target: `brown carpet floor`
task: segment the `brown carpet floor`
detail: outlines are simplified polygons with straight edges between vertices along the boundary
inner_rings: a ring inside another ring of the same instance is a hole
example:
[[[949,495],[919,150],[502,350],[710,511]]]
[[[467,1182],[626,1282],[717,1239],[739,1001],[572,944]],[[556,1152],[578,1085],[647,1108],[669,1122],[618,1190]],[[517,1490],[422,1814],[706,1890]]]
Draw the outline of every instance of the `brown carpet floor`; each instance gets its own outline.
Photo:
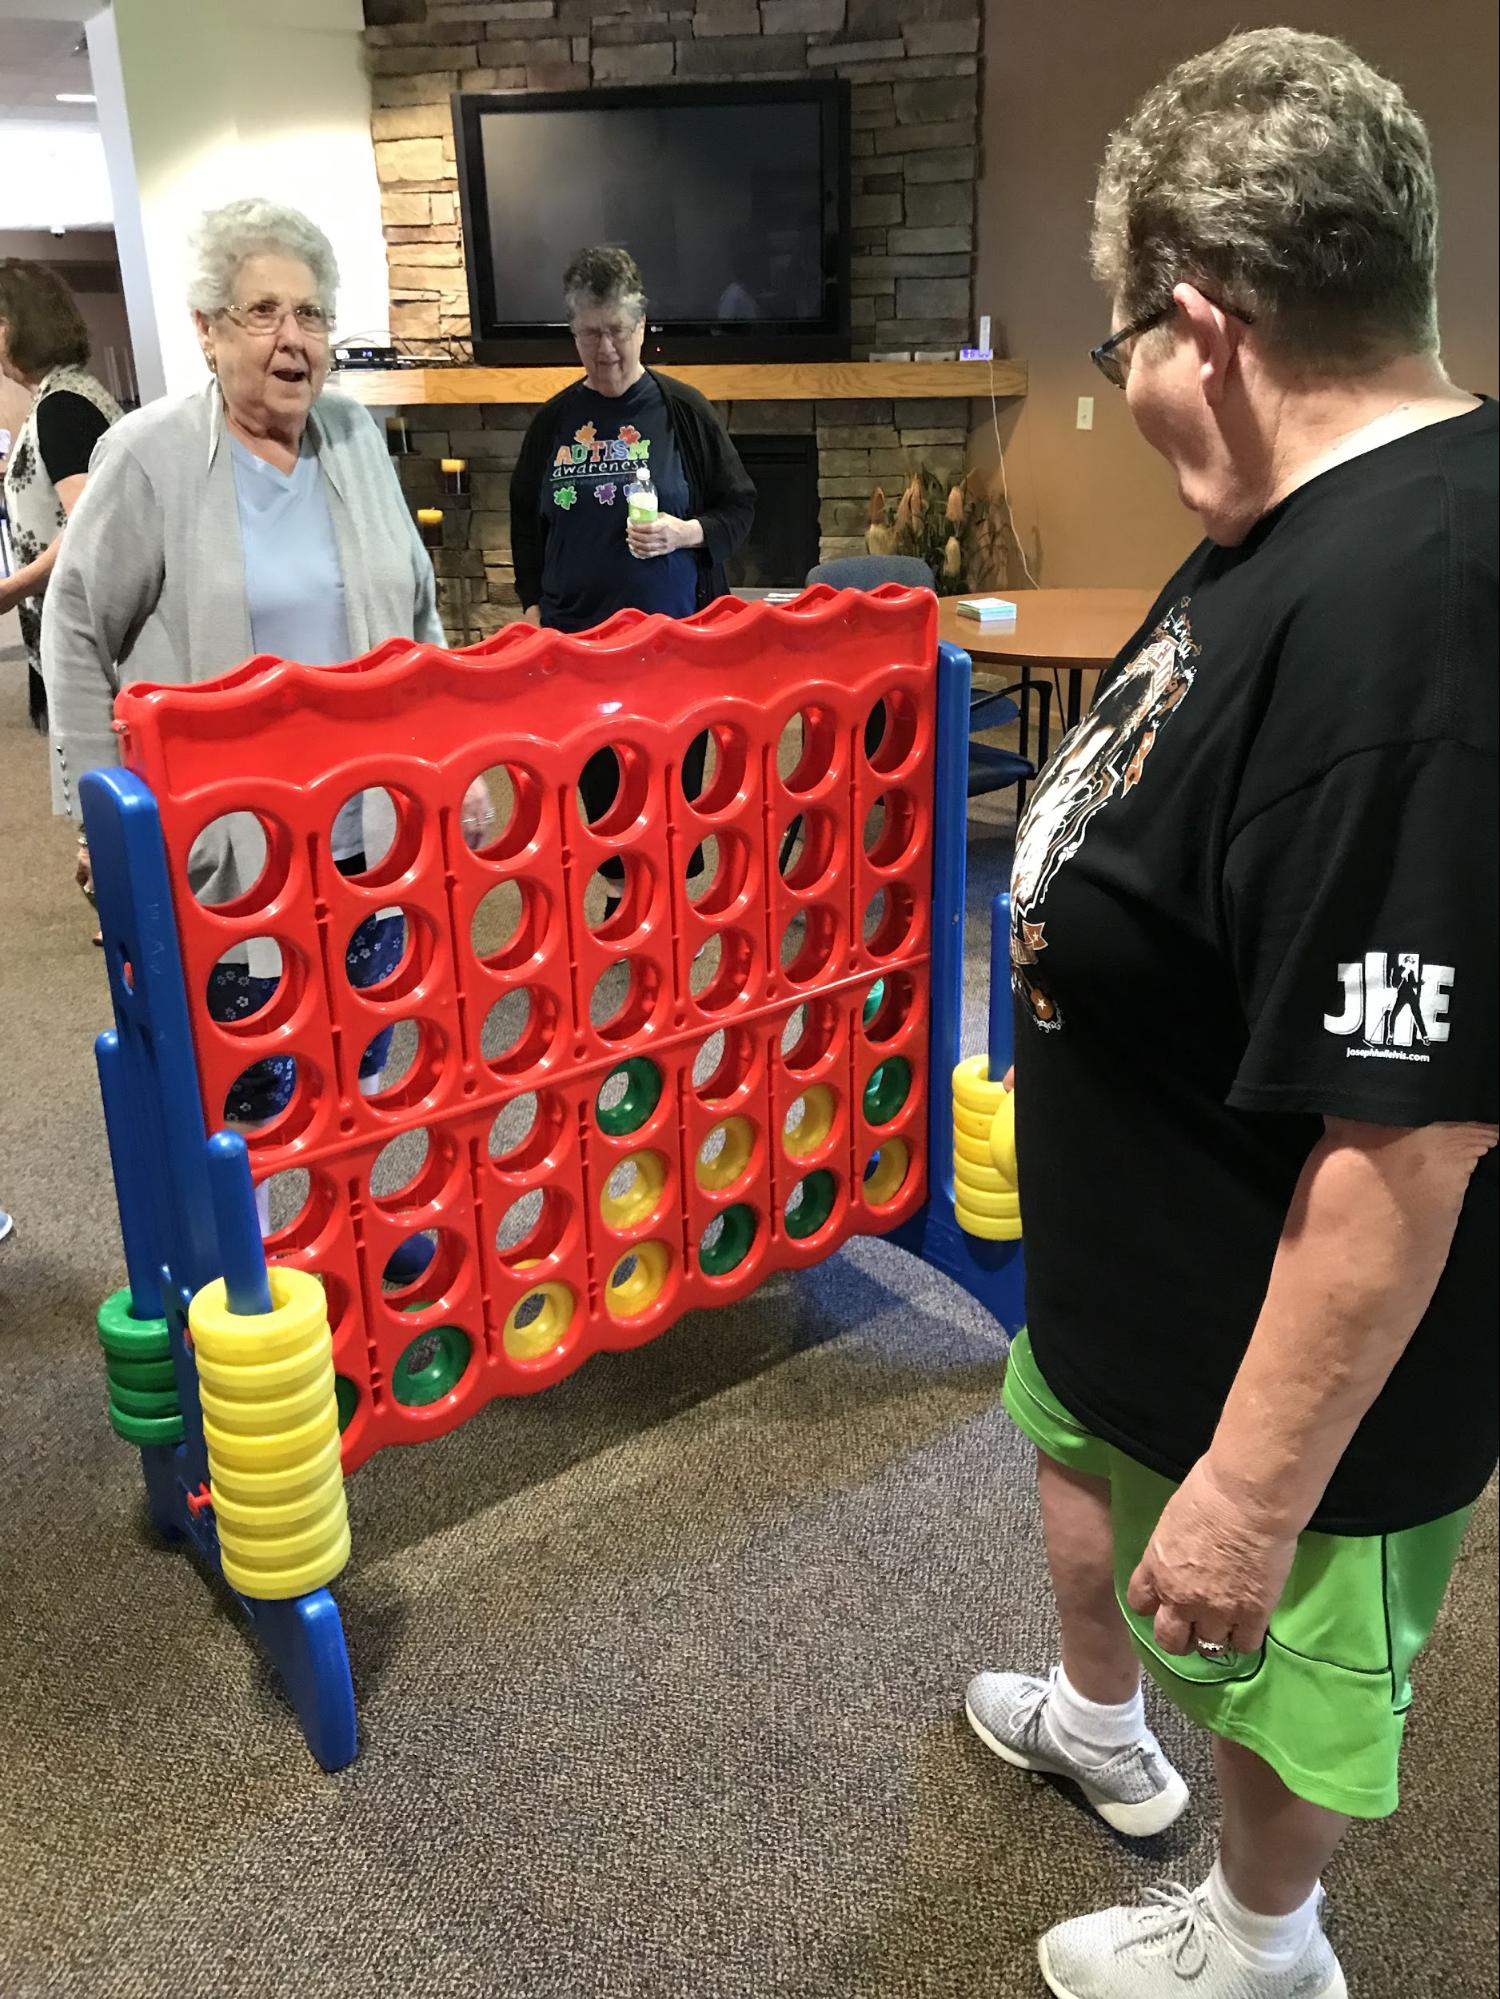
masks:
[[[0,1256],[0,1994],[98,1999],[353,1999],[771,1999],[1040,1999],[1032,1939],[1053,1920],[1122,1898],[1164,1874],[1196,1882],[1209,1864],[1214,1821],[1205,1747],[1158,1706],[1161,1734],[1199,1792],[1195,1810],[1148,1851],[1117,1843],[1065,1794],[1002,1769],[974,1740],[958,1713],[964,1678],[981,1663],[1046,1664],[1053,1637],[1026,1454],[997,1407],[1002,1350],[993,1325],[947,1282],[887,1247],[865,1243],[729,1312],[696,1317],[634,1356],[598,1360],[547,1396],[492,1409],[444,1443],[375,1459],[350,1486],[355,1558],[341,1584],[365,1737],[360,1762],[338,1779],[318,1772],[227,1599],[144,1530],[135,1455],[107,1431],[91,1313],[122,1272],[89,1047],[108,1010],[86,909],[70,884],[71,834],[46,816],[44,747],[27,729],[12,624],[0,627],[0,1201],[18,1220]],[[1330,1872],[1330,1921],[1357,1999],[1477,1999],[1496,1990],[1496,1529],[1493,1491],[1482,1505],[1417,1692],[1401,1815],[1351,1838]],[[1008,824],[993,808],[973,824],[976,910],[1001,870]],[[973,1030],[982,1019],[985,939],[971,936]]]

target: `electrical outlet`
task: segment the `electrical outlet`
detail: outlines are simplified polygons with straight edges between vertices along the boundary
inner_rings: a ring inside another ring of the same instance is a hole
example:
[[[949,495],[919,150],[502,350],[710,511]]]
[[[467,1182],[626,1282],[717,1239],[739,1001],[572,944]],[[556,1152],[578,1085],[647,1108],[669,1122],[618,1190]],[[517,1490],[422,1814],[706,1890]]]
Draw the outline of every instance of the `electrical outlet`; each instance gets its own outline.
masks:
[[[1094,423],[1094,398],[1090,396],[1077,398],[1076,428],[1080,431],[1091,431]]]

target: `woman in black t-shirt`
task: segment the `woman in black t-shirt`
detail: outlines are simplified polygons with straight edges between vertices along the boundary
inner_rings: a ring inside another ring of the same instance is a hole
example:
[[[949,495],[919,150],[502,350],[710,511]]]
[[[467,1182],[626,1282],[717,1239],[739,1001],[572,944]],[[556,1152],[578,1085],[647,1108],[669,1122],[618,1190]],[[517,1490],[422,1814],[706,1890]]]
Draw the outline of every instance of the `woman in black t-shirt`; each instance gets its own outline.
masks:
[[[83,491],[94,443],[123,413],[109,392],[86,369],[90,342],[78,307],[58,272],[45,265],[20,259],[0,260],[0,371],[34,397],[30,412],[13,443],[5,469],[5,499],[17,569],[0,580],[0,611],[18,609],[28,662],[30,715],[35,727],[46,730],[46,696],[40,668],[40,642],[43,596],[67,521]]]
[[[1173,71],[1110,144],[1096,200],[1095,263],[1113,298],[1115,330],[1093,353],[1208,534],[1174,577],[1039,780],[1018,835],[1012,898],[1017,1142],[1026,1231],[1028,1325],[1009,1353],[1004,1403],[1037,1452],[1044,1533],[1061,1623],[1061,1661],[1049,1676],[983,1672],[967,1690],[971,1725],[1006,1762],[1066,1776],[1117,1832],[1160,1834],[1189,1800],[1145,1720],[1141,1672],[1214,1741],[1223,1835],[1207,1881],[1057,1926],[1039,1945],[1050,1990],[1069,1999],[1343,1999],[1345,1978],[1320,1926],[1320,1875],[1350,1822],[1393,1812],[1411,1668],[1433,1626],[1473,1503],[1495,1467],[1496,1173],[1496,405],[1456,389],[1439,362],[1435,313],[1436,193],[1425,133],[1396,88],[1331,39],[1276,28],[1238,36]],[[1479,1990],[1483,1966],[1444,1962],[1443,1989]]]
[[[570,632],[587,631],[625,608],[685,618],[725,592],[724,564],[747,537],[753,518],[756,491],[711,405],[693,388],[644,368],[645,298],[640,269],[624,249],[596,248],[579,252],[564,275],[564,293],[585,378],[545,404],[528,427],[511,483],[511,535],[516,584],[525,616],[533,623]],[[617,784],[615,757],[605,750],[590,759],[579,779],[585,809],[591,822],[607,812]],[[654,522],[626,525],[628,494],[640,467],[648,472],[660,506]],[[695,744],[683,771],[690,792],[701,776],[703,749]],[[604,873],[616,880],[621,863],[609,860]]]
[[[526,433],[511,484],[511,533],[517,588],[524,611],[534,622],[567,631],[586,631],[626,607],[686,617],[725,591],[724,564],[747,537],[756,495],[740,459],[711,406],[693,388],[644,367],[645,297],[640,270],[624,250],[601,248],[581,251],[564,274],[564,292],[584,378],[541,408]],[[660,511],[652,524],[626,526],[628,491],[643,466],[655,485]]]

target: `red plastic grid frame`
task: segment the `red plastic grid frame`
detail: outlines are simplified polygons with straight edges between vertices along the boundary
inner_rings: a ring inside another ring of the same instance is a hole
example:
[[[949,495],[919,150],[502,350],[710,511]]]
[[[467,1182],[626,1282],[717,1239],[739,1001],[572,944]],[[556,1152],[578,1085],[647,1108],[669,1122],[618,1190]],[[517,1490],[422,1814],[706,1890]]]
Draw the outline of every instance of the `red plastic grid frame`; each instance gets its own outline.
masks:
[[[930,952],[936,605],[929,592],[817,590],[780,607],[723,600],[687,622],[625,613],[583,638],[516,627],[459,654],[396,642],[332,670],[259,659],[198,688],[129,688],[116,703],[126,762],[150,784],[161,809],[207,1123],[218,1126],[234,1078],[268,1053],[293,1057],[297,1079],[287,1111],[247,1137],[256,1179],[305,1168],[308,1195],[267,1253],[318,1272],[328,1292],[350,1470],[380,1447],[445,1433],[495,1397],[549,1386],[596,1351],[640,1345],[689,1309],[741,1297],[773,1270],[818,1262],[851,1235],[891,1229],[924,1199],[928,960]],[[206,907],[188,889],[187,859],[202,829],[228,812],[260,816],[269,854],[259,881],[232,903]],[[257,938],[277,943],[282,977],[270,1005],[229,1026],[210,1021],[204,998],[212,966]],[[334,867],[328,835],[345,799],[378,787],[395,801],[397,830],[389,851],[355,879]],[[364,918],[396,907],[407,917],[407,946],[393,974],[363,991],[349,984],[343,953]],[[373,1098],[359,1092],[358,1059],[382,1026],[414,1022],[417,1046],[406,1076]],[[599,1118],[600,1092],[625,1065],[646,1060],[660,1087],[633,1131]],[[496,820],[478,852],[464,844],[460,803],[476,775],[499,772]],[[575,788],[587,758],[606,748],[615,755],[615,803],[590,825]],[[381,1283],[390,1252],[417,1232],[436,1237],[431,1270],[402,1292]],[[526,1138],[497,1160],[491,1134],[529,1098],[537,1112]],[[396,1139],[414,1156],[408,1185],[376,1188],[377,1160]],[[498,897],[510,926],[480,955],[475,920]],[[438,1391],[424,1401],[396,1392],[414,1351]],[[684,758],[706,736],[709,766],[695,798],[683,789]],[[602,863],[624,867],[613,913],[599,907]],[[485,1026],[518,1015],[524,992],[526,1024],[503,1046]]]

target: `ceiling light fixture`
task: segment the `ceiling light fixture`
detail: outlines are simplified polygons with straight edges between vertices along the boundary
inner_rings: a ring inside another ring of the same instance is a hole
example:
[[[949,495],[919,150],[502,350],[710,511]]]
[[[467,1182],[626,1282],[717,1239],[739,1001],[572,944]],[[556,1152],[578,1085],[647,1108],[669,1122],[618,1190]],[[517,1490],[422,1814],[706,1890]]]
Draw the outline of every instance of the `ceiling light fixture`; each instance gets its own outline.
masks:
[[[56,101],[63,104],[88,105],[96,104],[98,98],[92,93],[57,93]]]

